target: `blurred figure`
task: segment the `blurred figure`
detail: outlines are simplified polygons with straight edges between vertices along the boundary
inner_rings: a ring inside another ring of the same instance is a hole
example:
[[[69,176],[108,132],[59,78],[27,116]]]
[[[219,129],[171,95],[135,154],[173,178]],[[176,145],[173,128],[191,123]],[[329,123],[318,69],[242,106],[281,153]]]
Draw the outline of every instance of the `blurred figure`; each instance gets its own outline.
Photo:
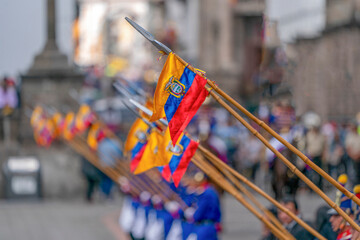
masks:
[[[272,109],[270,118],[269,123],[278,131],[283,128],[291,128],[294,123],[295,123],[296,117],[294,108],[291,105],[289,101],[290,100],[284,100],[276,102],[273,108]]]
[[[104,167],[115,167],[118,160],[119,161],[120,161],[123,155],[119,142],[114,139],[106,138],[105,138],[100,142],[99,143],[98,148],[98,152],[100,159],[101,165]],[[111,191],[113,186],[113,182],[109,177],[104,174],[102,178],[100,183],[100,187],[105,196],[105,198],[111,198]]]
[[[206,177],[202,172],[197,172],[189,183],[189,187],[195,189],[194,196],[196,201],[194,206],[186,209],[184,213],[187,224],[183,224],[183,239],[211,240],[215,240],[218,239],[217,235],[221,228],[220,224],[221,218],[220,203],[218,194],[214,187],[211,186]]]
[[[315,164],[321,168],[323,168],[323,157],[325,152],[326,146],[326,141],[325,137],[320,131],[320,130],[319,126],[315,126],[310,129],[310,130],[306,135],[306,152],[308,156]],[[310,178],[321,190],[322,188],[322,177],[314,171],[315,170],[310,169]]]
[[[360,222],[360,206],[358,206],[353,200],[352,204],[352,208],[354,212],[354,220],[359,226]],[[353,193],[354,193],[356,197],[360,198],[360,184],[356,184],[353,189]],[[351,232],[353,236],[353,239],[360,239],[360,232],[356,231],[353,227],[351,231]]]
[[[99,184],[102,178],[102,174],[99,170],[83,157],[81,157],[81,168],[82,172],[85,177],[87,182],[86,201],[90,203],[93,202],[93,195],[96,188]]]
[[[262,224],[262,233],[261,240],[275,240],[276,238],[272,233],[266,226],[265,224]],[[273,206],[268,209],[274,216],[276,216],[278,215],[277,210],[278,209]],[[264,215],[264,218],[270,221],[270,219],[266,216],[268,215]]]
[[[263,144],[252,134],[250,134],[247,140],[242,145],[240,152],[240,157],[241,164],[245,172],[250,174],[245,174],[246,176],[250,176],[251,180],[255,181],[256,174],[259,168],[261,155],[262,154]]]
[[[348,129],[348,134],[346,135],[345,144],[346,152],[349,158],[353,164],[354,165],[355,175],[355,184],[359,184],[360,182],[360,136],[357,131],[357,127],[355,123],[350,123]]]
[[[337,238],[335,239],[341,240],[352,239],[352,228],[349,223],[346,222],[342,216],[340,216],[333,208],[328,211],[329,216],[331,216],[330,219],[331,226],[333,230],[333,231],[337,233]],[[352,205],[352,201],[348,198],[346,197],[341,198],[341,202],[339,207],[345,212],[353,219],[354,217]]]
[[[328,149],[327,147],[325,158],[327,159],[328,167],[328,171],[330,175],[334,178],[338,177],[339,171],[339,166],[344,155],[344,149],[340,141],[340,137],[338,133],[335,133],[334,140],[330,143]]]
[[[330,221],[330,217],[328,213],[327,212],[329,211],[330,207],[328,206],[321,206],[317,211],[315,220],[316,230],[323,236],[327,239],[330,240],[336,240],[337,234],[332,229]]]
[[[278,200],[283,198],[284,193],[292,195],[295,197],[298,187],[299,180],[297,176],[293,174],[289,168],[268,148],[266,151],[266,156],[270,166],[270,170],[272,171],[271,178],[271,185],[273,190],[275,194],[275,198]],[[280,152],[283,156],[289,160],[295,165],[296,160],[293,156],[292,152],[281,143],[276,138],[272,138],[269,142],[274,148]],[[280,133],[280,136],[284,138],[287,142],[292,142],[292,135],[288,128],[283,128]]]
[[[284,212],[280,211],[279,210],[278,217],[280,221],[289,232],[291,234],[298,240],[311,239],[313,239],[313,236],[306,230]],[[286,208],[293,213],[299,217],[301,217],[300,210],[299,212],[297,201],[292,197],[285,197],[280,203]],[[307,222],[307,225],[308,223],[311,227],[311,224]]]

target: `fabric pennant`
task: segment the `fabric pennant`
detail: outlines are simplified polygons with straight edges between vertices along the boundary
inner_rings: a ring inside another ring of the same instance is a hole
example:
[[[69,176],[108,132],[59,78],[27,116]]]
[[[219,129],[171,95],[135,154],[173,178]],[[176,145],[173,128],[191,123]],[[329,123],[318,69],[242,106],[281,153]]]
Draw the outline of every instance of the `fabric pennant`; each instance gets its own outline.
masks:
[[[170,53],[161,73],[155,93],[154,98],[154,103],[153,114],[149,121],[155,121],[166,116],[169,125],[173,146],[176,143],[181,134],[193,117],[205,99],[208,94],[207,90],[205,89],[206,79],[198,75],[192,71],[186,66],[172,53]]]

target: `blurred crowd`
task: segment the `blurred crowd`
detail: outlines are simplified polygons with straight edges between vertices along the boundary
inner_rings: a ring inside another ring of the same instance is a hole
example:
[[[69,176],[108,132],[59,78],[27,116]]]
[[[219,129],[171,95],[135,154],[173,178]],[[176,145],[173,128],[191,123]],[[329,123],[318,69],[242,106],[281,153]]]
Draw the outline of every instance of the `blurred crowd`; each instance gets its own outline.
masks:
[[[272,108],[262,103],[255,114],[282,136],[286,140],[295,146],[317,165],[323,169],[336,179],[340,174],[345,173],[349,176],[349,183],[353,185],[360,183],[360,113],[351,121],[341,123],[332,121],[322,123],[320,117],[315,113],[304,114],[301,118],[296,117],[294,108],[286,101],[272,103]],[[252,134],[223,108],[215,108],[205,104],[200,110],[187,130],[195,136],[199,136],[201,141],[205,142],[220,158],[248,177],[262,186],[271,179],[271,185],[277,199],[281,199],[286,194],[296,195],[297,189],[306,187],[285,165]],[[294,154],[267,132],[256,125],[251,123],[253,127],[269,141],[273,147],[279,151],[286,157],[302,172],[316,184],[320,189],[327,190],[328,185],[322,181],[322,178]]]
[[[349,184],[354,185],[360,183],[360,113],[348,122],[322,121],[316,113],[310,112],[300,116],[296,116],[295,111],[288,100],[277,100],[270,103],[261,102],[253,114],[263,121],[302,152],[312,161],[336,179],[340,174],[345,173],[349,176]],[[201,142],[214,152],[221,159],[262,187],[267,187],[266,183],[271,182],[271,188],[277,199],[281,199],[284,195],[295,195],[298,189],[307,189],[306,185],[300,181],[290,170],[247,129],[233,117],[223,108],[206,101],[195,116],[187,129],[190,135],[199,138]],[[129,85],[129,90],[136,94],[135,89],[148,90],[152,88],[142,78],[127,82],[121,77],[106,77],[106,69],[94,66],[87,69],[84,82],[79,94],[79,102],[89,104],[99,115],[111,130],[124,140],[130,121],[135,117],[128,112],[121,102],[117,101],[117,95],[112,86],[112,82],[121,80],[122,84]],[[326,190],[330,186],[320,176],[304,163],[301,159],[291,152],[271,135],[253,122],[248,122],[269,141],[271,145],[286,157],[321,189]]]
[[[296,215],[302,216],[296,200],[296,193],[300,190],[313,192],[296,176],[255,136],[224,109],[215,105],[207,100],[187,128],[188,133],[194,137],[198,137],[202,144],[227,163],[261,187],[273,192],[276,199]],[[310,112],[298,117],[289,101],[282,100],[269,103],[260,103],[254,114],[302,152],[312,161],[336,179],[342,174],[347,174],[347,187],[353,186],[360,183],[360,113],[351,120],[346,122],[324,121],[315,113]],[[117,95],[112,86],[113,81],[119,81],[122,77],[104,77],[104,72],[101,68],[93,67],[88,71],[82,88],[79,93],[79,101],[90,105],[100,116],[111,130],[121,136],[129,126],[125,125],[132,122],[125,119],[131,115],[125,107],[117,103]],[[163,233],[166,226],[166,235],[170,229],[163,220],[168,219],[171,223],[178,218],[178,207],[161,205],[157,201],[155,196],[139,196],[135,198],[129,198],[124,204],[123,214],[129,211],[135,216],[145,211],[147,219],[151,217],[150,211],[155,210],[154,218],[160,219]],[[305,164],[301,159],[290,151],[270,134],[252,122],[248,122],[267,139],[274,148],[280,152],[321,189],[327,191],[330,187],[329,183],[322,181],[322,177]],[[311,224],[323,235],[330,239],[335,239],[339,230],[351,231],[342,225],[337,226],[334,219],[340,216],[329,212],[329,207],[324,206],[318,209],[315,222]],[[107,197],[111,196],[111,180],[87,166],[84,159],[83,172],[88,181],[89,187],[86,200],[91,201],[95,185],[99,185],[101,190]],[[311,235],[284,213],[273,210],[274,214],[296,239],[314,239]],[[128,226],[131,221],[120,218],[120,223],[135,240],[139,230]],[[147,88],[141,80],[132,82],[124,82],[134,94],[140,94],[134,90]],[[263,239],[274,239],[268,230],[264,227]],[[141,237],[145,234],[145,229],[151,225],[142,227]],[[209,222],[200,220],[195,226]],[[339,199],[338,205],[345,208]],[[185,212],[180,219],[186,219]],[[192,204],[198,205],[198,199]],[[173,191],[183,191],[179,188]],[[171,212],[175,208],[173,217]]]

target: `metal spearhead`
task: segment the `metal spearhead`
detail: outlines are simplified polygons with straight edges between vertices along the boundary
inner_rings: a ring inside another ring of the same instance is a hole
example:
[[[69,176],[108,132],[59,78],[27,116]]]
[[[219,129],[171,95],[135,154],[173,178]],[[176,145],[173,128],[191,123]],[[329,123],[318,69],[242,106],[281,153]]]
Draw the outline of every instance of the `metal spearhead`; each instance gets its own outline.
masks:
[[[170,49],[165,45],[157,40],[156,40],[154,36],[139,25],[130,19],[131,18],[125,17],[126,20],[141,34],[155,46],[158,50],[162,51],[167,55],[173,51]]]

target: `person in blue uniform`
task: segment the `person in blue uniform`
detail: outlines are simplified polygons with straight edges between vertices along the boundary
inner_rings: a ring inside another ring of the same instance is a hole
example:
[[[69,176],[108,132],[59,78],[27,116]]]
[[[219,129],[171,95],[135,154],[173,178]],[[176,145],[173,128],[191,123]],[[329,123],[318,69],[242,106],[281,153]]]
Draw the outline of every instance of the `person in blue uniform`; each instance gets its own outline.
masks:
[[[221,215],[219,198],[218,194],[215,189],[208,181],[205,175],[201,172],[197,172],[194,176],[193,180],[189,185],[189,187],[193,187],[195,190],[194,192],[195,202],[191,208],[186,209],[184,214],[186,220],[186,224],[183,224],[183,239],[191,239],[196,237],[197,240],[217,240],[218,238],[217,234],[220,227]]]

